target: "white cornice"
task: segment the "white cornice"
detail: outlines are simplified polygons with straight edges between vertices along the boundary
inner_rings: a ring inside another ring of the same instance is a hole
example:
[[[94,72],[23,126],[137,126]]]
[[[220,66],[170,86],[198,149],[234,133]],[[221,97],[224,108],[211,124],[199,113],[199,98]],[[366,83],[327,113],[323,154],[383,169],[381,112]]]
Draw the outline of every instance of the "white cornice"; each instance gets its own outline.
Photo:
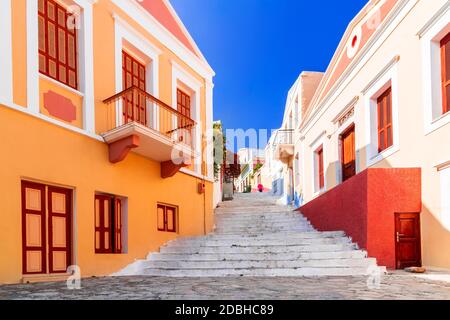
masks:
[[[315,98],[316,101],[312,101],[310,111],[301,127],[301,131],[307,130],[306,129],[321,110],[326,106],[330,104],[330,100],[336,97],[340,92],[339,90],[344,86],[343,84],[348,82],[351,75],[369,59],[370,59],[374,52],[383,42],[384,38],[381,37],[384,35],[389,35],[391,31],[397,27],[398,23],[400,23],[405,15],[407,15],[419,0],[399,0],[399,2],[368,42],[362,49],[360,53],[355,58],[321,101],[317,105],[317,95]]]
[[[186,63],[196,72],[206,79],[212,80],[215,74],[213,70],[207,62],[196,55],[183,44],[170,32],[157,21],[144,7],[134,0],[112,0],[113,3],[122,10],[137,23],[141,25],[146,31],[154,37]]]
[[[435,23],[435,22],[440,20],[440,18],[444,16],[450,8],[450,2],[447,2],[425,25],[418,31],[417,36],[419,36],[419,38],[423,37],[423,36]]]

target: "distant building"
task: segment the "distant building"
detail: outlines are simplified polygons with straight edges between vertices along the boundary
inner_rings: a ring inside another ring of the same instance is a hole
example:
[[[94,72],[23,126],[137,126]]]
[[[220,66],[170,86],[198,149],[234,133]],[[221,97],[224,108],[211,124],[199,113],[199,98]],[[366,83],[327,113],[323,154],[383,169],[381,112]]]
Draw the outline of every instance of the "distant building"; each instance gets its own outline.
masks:
[[[264,150],[247,148],[243,148],[238,151],[237,156],[238,154],[239,163],[241,167],[241,171],[239,176],[235,182],[236,191],[241,192],[251,191],[252,189],[257,187],[256,181],[253,181],[253,176],[255,168],[259,169],[260,166],[264,164],[265,158],[265,154]]]
[[[318,230],[343,230],[382,265],[393,268],[424,265],[429,267],[450,268],[450,21],[450,4],[448,0],[371,0],[350,23],[325,74],[303,72],[289,92],[282,126],[273,142],[276,146],[275,158],[283,162],[286,202],[293,202]]]

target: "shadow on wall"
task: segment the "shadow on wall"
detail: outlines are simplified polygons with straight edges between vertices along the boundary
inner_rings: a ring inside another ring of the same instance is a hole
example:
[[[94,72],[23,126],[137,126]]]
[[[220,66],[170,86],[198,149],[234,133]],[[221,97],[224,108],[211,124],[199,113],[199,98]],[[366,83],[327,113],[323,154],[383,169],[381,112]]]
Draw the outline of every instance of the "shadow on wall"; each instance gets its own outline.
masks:
[[[281,178],[274,180],[272,183],[272,189],[271,191],[272,195],[278,196],[282,196],[284,192],[284,179],[282,178]]]

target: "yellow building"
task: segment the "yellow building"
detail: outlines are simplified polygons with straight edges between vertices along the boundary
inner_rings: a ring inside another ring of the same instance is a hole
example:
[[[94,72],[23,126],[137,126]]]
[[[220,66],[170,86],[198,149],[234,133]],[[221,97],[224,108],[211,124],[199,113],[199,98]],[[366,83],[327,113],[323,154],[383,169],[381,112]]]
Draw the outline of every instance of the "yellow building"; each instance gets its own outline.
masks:
[[[0,283],[7,283],[64,278],[69,265],[79,265],[82,277],[112,274],[178,236],[201,235],[211,231],[213,224],[212,206],[213,182],[212,150],[206,129],[212,127],[212,81],[214,73],[167,0],[126,1],[113,0],[1,0],[0,5],[0,130],[3,152],[0,161]]]

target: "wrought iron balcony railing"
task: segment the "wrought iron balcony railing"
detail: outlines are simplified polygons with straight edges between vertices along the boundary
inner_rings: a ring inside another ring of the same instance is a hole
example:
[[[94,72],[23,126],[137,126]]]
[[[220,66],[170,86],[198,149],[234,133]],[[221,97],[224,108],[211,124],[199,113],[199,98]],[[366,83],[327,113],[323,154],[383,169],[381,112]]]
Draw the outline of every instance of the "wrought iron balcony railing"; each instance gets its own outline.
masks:
[[[148,93],[135,86],[133,86],[103,101],[106,104],[112,106],[112,109],[108,110],[108,114],[115,114],[111,118],[108,125],[108,130],[112,130],[119,126],[134,122],[154,130],[178,142],[192,146],[193,142],[193,135],[196,124],[189,116],[182,113]]]
[[[277,131],[274,141],[274,146],[283,145],[293,145],[293,138],[294,130],[292,129],[281,129]]]

